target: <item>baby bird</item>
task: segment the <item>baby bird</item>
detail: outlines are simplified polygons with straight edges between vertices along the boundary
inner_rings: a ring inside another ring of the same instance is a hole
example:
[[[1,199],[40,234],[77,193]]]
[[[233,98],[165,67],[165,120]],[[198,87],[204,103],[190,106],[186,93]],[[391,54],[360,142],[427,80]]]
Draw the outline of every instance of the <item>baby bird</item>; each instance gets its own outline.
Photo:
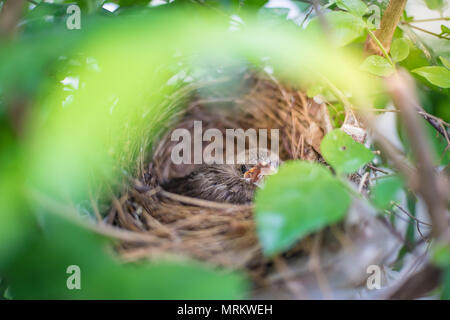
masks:
[[[185,177],[175,178],[171,180],[162,187],[170,192],[211,201],[225,202],[237,204],[244,204],[252,201],[254,193],[259,185],[260,187],[265,176],[274,173],[276,168],[266,162],[260,162],[255,165],[239,164],[222,164],[202,165]]]

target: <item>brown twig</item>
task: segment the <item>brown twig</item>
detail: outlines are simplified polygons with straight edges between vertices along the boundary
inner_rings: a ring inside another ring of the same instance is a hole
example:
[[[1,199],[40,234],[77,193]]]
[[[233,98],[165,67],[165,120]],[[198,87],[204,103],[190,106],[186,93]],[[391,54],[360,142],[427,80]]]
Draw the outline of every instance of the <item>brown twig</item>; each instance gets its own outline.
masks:
[[[313,246],[308,263],[309,268],[315,275],[320,289],[325,299],[332,299],[333,297],[331,289],[328,281],[322,269],[320,259],[320,251],[322,240],[322,232],[320,232],[314,235]]]
[[[25,1],[23,0],[7,0],[4,4],[1,12],[0,13],[0,37],[10,38],[14,36],[16,32],[18,23],[22,14],[23,9]]]
[[[84,220],[79,219],[79,212],[72,206],[66,205],[36,190],[30,190],[29,194],[38,204],[43,206],[51,212],[79,226],[105,236],[127,242],[148,242],[152,243],[157,242],[157,237],[150,234],[131,232],[127,230],[114,227],[101,223],[94,224],[94,223]]]
[[[235,210],[242,209],[246,210],[252,207],[249,205],[238,205],[211,201],[195,198],[185,196],[172,193],[166,191],[161,189],[158,193],[172,200],[178,201],[184,203],[202,207],[212,208],[219,209],[233,209]]]
[[[402,112],[400,113],[403,119],[411,144],[412,151],[418,167],[417,173],[418,177],[417,190],[423,197],[427,207],[433,226],[433,234],[437,237],[445,233],[448,229],[449,225],[449,221],[447,217],[445,202],[445,195],[441,189],[444,182],[439,182],[439,177],[436,173],[432,163],[431,154],[427,141],[419,122],[414,106],[418,105],[413,82],[410,76],[405,71],[402,70],[387,79],[387,87],[395,104]]]
[[[393,202],[393,205],[399,209],[399,210],[405,214],[410,218],[418,223],[423,224],[428,226],[432,226],[431,224],[424,222],[420,220],[412,215],[406,210],[397,203],[395,202]]]
[[[369,163],[368,165],[367,163],[367,167],[368,167],[373,170],[379,172],[383,173],[384,174],[390,174],[390,173],[373,165]]]
[[[445,127],[449,125],[441,119],[431,115],[423,110],[423,109],[420,105],[416,105],[415,107],[417,111],[426,121],[430,123],[431,126],[437,131],[446,139],[448,144],[450,144],[449,139],[449,130]]]
[[[450,232],[448,215],[446,209],[446,191],[448,187],[447,181],[444,181],[443,177],[437,174],[432,164],[429,147],[422,129],[419,122],[416,111],[413,106],[417,104],[417,100],[412,79],[405,71],[402,70],[387,79],[387,86],[395,105],[400,109],[411,145],[413,154],[417,164],[417,182],[414,186],[415,191],[423,197],[432,223],[432,236],[439,242],[446,244],[450,243]],[[401,278],[397,282],[387,293],[384,297],[392,299],[407,299],[420,297],[429,292],[439,284],[440,274],[440,270],[433,266],[428,262],[421,270],[412,274]]]
[[[435,267],[428,263],[422,270],[412,275],[404,280],[398,288],[393,292],[391,294],[389,298],[392,299],[406,300],[407,299],[415,299],[423,296],[430,292],[439,285],[441,277],[441,273],[439,269]]]
[[[273,259],[274,265],[280,275],[283,282],[286,287],[292,294],[295,299],[298,300],[307,299],[307,294],[305,291],[305,289],[297,279],[292,279],[290,276],[291,272],[289,267],[282,256],[278,256]]]

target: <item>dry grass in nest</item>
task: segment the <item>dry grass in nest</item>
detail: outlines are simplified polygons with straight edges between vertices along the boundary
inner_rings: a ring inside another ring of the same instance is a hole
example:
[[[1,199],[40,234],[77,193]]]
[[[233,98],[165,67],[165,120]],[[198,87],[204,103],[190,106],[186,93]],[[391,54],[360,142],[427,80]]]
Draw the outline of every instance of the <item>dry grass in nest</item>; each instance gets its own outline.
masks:
[[[300,242],[297,246],[275,260],[269,260],[262,255],[261,248],[257,237],[252,212],[252,205],[238,205],[214,202],[192,198],[170,193],[161,188],[161,183],[173,177],[185,175],[192,168],[188,166],[174,166],[170,159],[171,148],[175,143],[170,141],[170,131],[158,144],[150,161],[141,168],[136,178],[119,200],[115,199],[110,213],[107,219],[110,223],[135,233],[151,235],[153,240],[142,242],[122,242],[118,250],[126,261],[166,258],[177,259],[192,258],[207,262],[216,266],[246,270],[260,284],[264,284],[270,268],[280,271],[286,270],[284,259],[293,259],[304,253],[310,253],[314,246],[314,240],[310,237]],[[280,128],[280,156],[282,160],[299,159],[322,162],[319,147],[323,136],[332,128],[326,106],[315,102],[300,91],[283,85],[271,76],[263,76],[245,75],[244,80],[248,87],[246,92],[237,97],[222,96],[200,97],[194,94],[184,113],[179,115],[174,127],[182,127],[191,129],[193,119],[203,120],[203,130],[209,128],[256,128]],[[347,241],[339,228],[334,228],[330,236],[334,247],[339,247]],[[210,109],[211,105],[221,106],[215,110]]]

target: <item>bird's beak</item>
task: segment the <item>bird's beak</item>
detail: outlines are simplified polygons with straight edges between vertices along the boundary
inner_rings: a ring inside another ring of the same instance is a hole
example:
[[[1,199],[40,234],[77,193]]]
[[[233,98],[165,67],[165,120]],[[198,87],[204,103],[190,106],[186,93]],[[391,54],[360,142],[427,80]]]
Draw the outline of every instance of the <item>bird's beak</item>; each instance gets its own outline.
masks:
[[[263,164],[258,164],[246,172],[244,174],[244,178],[248,181],[253,183],[259,187],[262,187],[264,180],[265,177],[269,175],[275,174],[277,171],[277,166],[275,166],[269,163],[261,163]]]

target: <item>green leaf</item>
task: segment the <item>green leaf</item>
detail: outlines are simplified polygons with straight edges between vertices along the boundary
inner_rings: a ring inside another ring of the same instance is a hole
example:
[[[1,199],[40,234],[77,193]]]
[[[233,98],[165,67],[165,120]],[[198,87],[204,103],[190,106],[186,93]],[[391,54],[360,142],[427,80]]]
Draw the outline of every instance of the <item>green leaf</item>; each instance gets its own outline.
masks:
[[[281,23],[283,20],[287,20],[288,15],[290,10],[287,8],[270,8],[264,7],[258,12],[259,18],[267,23],[274,25]]]
[[[118,4],[121,6],[127,6],[140,5],[147,4],[151,1],[147,0],[119,0]]]
[[[229,272],[220,272],[201,264],[187,261],[182,263],[168,262],[129,264],[124,264],[120,262],[107,252],[104,247],[105,241],[89,231],[56,215],[45,213],[44,234],[34,234],[33,238],[11,265],[6,269],[5,274],[11,289],[12,297],[16,299],[232,299],[241,298],[245,288],[245,279],[237,273]],[[66,272],[69,265],[76,265],[80,268],[81,290],[69,290],[66,284],[69,276]]]
[[[363,1],[359,0],[336,0],[336,4],[338,7],[358,16],[363,16],[368,10],[367,6],[366,5]]]
[[[448,26],[442,25],[441,26],[441,34],[449,34],[450,36],[450,28],[446,27]]]
[[[372,152],[363,145],[355,141],[346,133],[339,129],[336,129],[329,132],[323,139],[320,146],[321,152],[325,160],[339,173],[351,173],[357,171],[362,166],[372,160],[374,156]]]
[[[413,72],[425,78],[431,83],[439,87],[444,88],[450,88],[450,70],[446,69],[445,67],[437,66],[425,66],[427,67],[423,67],[412,70],[412,72]]]
[[[57,1],[52,1],[54,2],[70,4],[75,4],[79,6],[82,11],[86,11],[89,13],[91,13],[101,7],[106,0],[66,0],[60,1],[62,0],[55,0]],[[129,0],[128,2],[143,2],[145,1],[139,0]],[[120,5],[123,5],[119,2],[123,2],[125,0],[114,1],[119,3]]]
[[[307,9],[310,8],[311,4],[309,2],[305,2],[295,1],[292,3],[302,12],[306,12]]]
[[[386,58],[376,55],[372,55],[368,57],[367,57],[363,63],[361,64],[360,69],[363,71],[365,71],[378,76],[387,76],[391,75],[394,71],[393,67]]]
[[[399,176],[390,177],[379,179],[377,183],[373,188],[371,194],[371,198],[373,203],[377,208],[382,209],[386,209],[390,207],[391,201],[396,201],[398,194],[401,189],[403,185],[403,181]]]
[[[277,174],[269,177],[263,188],[258,190],[255,199],[255,216],[258,234],[261,242],[264,254],[270,256],[287,249],[297,241],[309,234],[342,219],[345,215],[350,202],[350,197],[347,191],[340,181],[336,178],[324,167],[318,164],[299,161],[289,161],[282,166]]]
[[[330,27],[333,30],[334,42],[337,47],[344,46],[350,43],[362,35],[365,29],[365,23],[361,18],[349,13],[345,12],[340,12],[334,11],[326,14],[325,17],[329,23]],[[307,29],[312,30],[323,30],[319,20],[316,16],[308,25]]]
[[[450,300],[450,267],[448,267],[444,270],[443,281],[443,286],[442,290],[441,299],[446,300]]]
[[[408,57],[409,53],[409,45],[407,40],[402,38],[393,41],[390,52],[392,58],[395,62],[399,62],[402,61]]]
[[[344,104],[343,104],[339,102],[336,102],[332,104],[330,103],[328,106],[328,110],[330,117],[332,121],[333,128],[337,128],[341,127],[344,122],[345,118],[345,109]]]
[[[442,9],[445,3],[444,0],[425,0],[425,2],[428,8],[432,10],[438,10]]]
[[[244,0],[243,2],[243,6],[245,7],[249,7],[253,9],[253,10],[257,10],[263,7],[268,1],[269,0]]]
[[[438,242],[432,246],[431,251],[431,259],[434,265],[438,266],[439,268],[443,269],[443,275],[441,283],[442,283],[442,288],[441,299],[450,300],[450,247],[448,243]]]
[[[443,57],[441,56],[439,57],[443,65],[448,69],[450,69],[450,61],[449,61]]]
[[[450,267],[450,248],[449,244],[446,244],[438,242],[432,246],[431,255],[431,259],[434,264],[439,267],[445,268],[446,267]]]

